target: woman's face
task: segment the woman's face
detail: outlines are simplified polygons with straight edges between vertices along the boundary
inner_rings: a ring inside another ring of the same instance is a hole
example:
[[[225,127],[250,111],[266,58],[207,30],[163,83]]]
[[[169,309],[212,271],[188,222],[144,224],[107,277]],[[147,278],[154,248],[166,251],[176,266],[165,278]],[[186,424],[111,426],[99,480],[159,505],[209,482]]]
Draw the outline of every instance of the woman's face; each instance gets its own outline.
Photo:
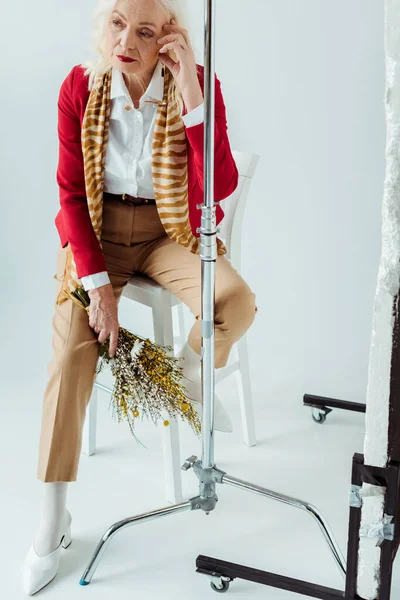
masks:
[[[107,25],[107,50],[112,66],[128,76],[152,71],[157,63],[159,50],[163,46],[157,43],[157,39],[168,33],[161,27],[170,21],[169,13],[155,0],[116,0],[114,7]],[[135,60],[132,62],[123,62],[118,56],[128,57]]]

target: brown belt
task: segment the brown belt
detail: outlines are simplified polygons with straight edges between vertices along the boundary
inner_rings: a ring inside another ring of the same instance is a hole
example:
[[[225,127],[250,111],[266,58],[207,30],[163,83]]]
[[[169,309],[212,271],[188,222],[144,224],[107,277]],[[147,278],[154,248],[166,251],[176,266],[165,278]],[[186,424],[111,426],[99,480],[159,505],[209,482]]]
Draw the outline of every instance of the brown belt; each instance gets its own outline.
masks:
[[[103,192],[103,197],[107,198],[108,197],[119,200],[129,205],[135,206],[138,205],[152,205],[156,204],[155,199],[151,199],[139,197],[135,197],[128,194],[115,194],[107,192]]]

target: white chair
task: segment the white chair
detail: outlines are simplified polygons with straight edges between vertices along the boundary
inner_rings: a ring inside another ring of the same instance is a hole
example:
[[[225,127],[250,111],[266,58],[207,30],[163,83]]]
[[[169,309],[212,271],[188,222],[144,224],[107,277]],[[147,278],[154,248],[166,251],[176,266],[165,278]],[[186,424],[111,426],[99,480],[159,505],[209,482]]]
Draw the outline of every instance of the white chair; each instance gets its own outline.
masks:
[[[124,289],[123,296],[151,308],[153,317],[154,341],[161,345],[174,347],[176,340],[182,346],[186,339],[184,323],[184,306],[181,300],[153,280],[143,275],[134,275]],[[232,151],[239,173],[239,185],[231,196],[220,202],[224,212],[224,217],[219,227],[218,237],[222,238],[227,248],[226,256],[240,274],[241,268],[241,234],[243,218],[250,185],[259,159],[259,155]],[[244,443],[248,446],[255,446],[256,439],[246,335],[245,333],[235,345],[237,352],[237,360],[223,369],[219,369],[216,374],[216,384],[234,373],[238,380],[238,384]],[[183,501],[181,478],[181,462],[178,424],[176,420],[169,418],[170,424],[167,428],[160,423],[162,435],[166,492],[167,501],[173,504]],[[99,389],[111,393],[111,389],[95,381],[92,395],[87,408],[82,444],[82,453],[89,455],[95,454],[96,445],[97,395]],[[178,308],[179,336],[173,337],[173,306]]]

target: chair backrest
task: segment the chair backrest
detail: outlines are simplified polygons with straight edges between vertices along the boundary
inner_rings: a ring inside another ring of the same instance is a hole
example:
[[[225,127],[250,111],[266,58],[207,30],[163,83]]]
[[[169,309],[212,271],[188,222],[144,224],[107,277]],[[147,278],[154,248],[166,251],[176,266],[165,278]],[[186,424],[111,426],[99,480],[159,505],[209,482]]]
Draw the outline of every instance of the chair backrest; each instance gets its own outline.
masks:
[[[217,236],[223,240],[226,246],[227,250],[226,258],[230,260],[235,269],[240,273],[241,269],[241,258],[242,226],[244,213],[251,181],[256,169],[259,159],[259,155],[255,154],[241,152],[232,150],[232,152],[239,174],[239,181],[238,186],[235,191],[231,195],[220,202],[220,205],[224,212],[224,218],[218,226],[219,231]]]

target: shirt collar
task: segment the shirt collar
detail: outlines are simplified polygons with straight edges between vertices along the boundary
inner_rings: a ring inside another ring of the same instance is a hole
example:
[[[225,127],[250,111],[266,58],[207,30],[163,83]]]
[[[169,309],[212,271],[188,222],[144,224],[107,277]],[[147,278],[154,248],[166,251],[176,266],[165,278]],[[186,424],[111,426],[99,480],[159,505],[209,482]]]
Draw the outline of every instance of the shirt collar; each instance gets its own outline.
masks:
[[[163,66],[160,60],[158,61],[149,84],[140,101],[140,106],[142,106],[144,100],[153,100],[162,101],[164,93],[164,79],[161,74],[162,66]],[[110,95],[110,99],[112,99],[120,96],[124,96],[131,101],[130,95],[128,91],[121,71],[120,71],[114,67],[112,69],[112,77]]]

